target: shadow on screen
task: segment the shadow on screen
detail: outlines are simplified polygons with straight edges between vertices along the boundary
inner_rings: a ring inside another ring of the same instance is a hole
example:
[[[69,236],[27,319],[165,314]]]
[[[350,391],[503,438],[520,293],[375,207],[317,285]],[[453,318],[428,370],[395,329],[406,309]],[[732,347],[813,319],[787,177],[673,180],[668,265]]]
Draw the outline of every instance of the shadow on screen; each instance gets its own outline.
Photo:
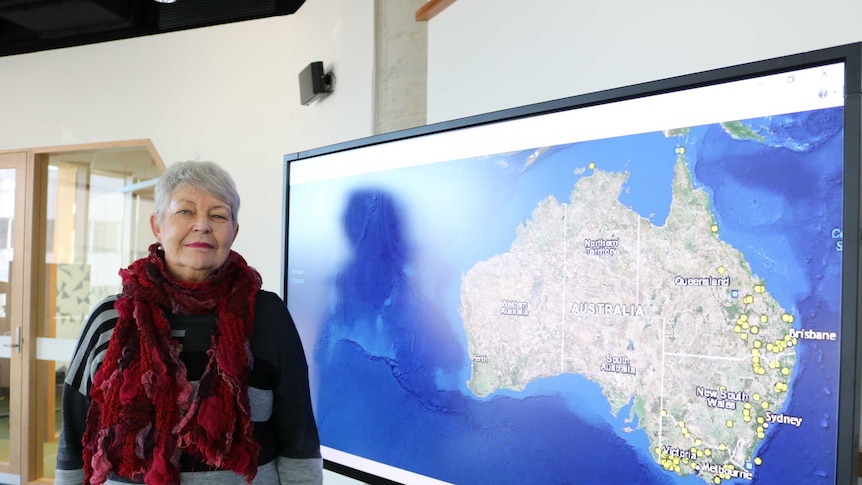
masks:
[[[468,364],[463,344],[441,312],[430,299],[442,301],[441,297],[423,295],[417,280],[423,276],[415,266],[403,223],[408,213],[401,208],[390,193],[384,190],[364,189],[351,192],[341,220],[351,256],[338,270],[334,283],[330,306],[316,349],[317,364],[321,370],[321,408],[326,409],[326,397],[341,398],[327,392],[341,380],[326,370],[343,373],[345,366],[336,362],[344,358],[344,347],[351,347],[362,356],[349,367],[355,374],[372,373],[376,363],[385,362],[389,372],[409,394],[433,400],[438,390],[437,376],[457,373],[460,368]],[[407,221],[416,224],[422,221]]]

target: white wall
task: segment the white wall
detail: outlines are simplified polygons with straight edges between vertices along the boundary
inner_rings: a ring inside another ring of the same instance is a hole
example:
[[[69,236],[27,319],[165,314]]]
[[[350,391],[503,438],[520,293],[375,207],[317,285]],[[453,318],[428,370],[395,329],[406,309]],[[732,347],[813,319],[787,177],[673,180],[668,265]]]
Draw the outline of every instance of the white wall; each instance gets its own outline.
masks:
[[[31,54],[0,58],[0,149],[9,149],[149,138],[166,164],[187,159],[215,160],[234,174],[242,200],[239,236],[234,247],[262,273],[265,288],[280,292],[284,154],[370,135],[372,128],[373,2],[349,0],[310,0],[292,15]],[[299,102],[298,73],[312,61],[321,61],[336,74],[335,92],[323,101],[304,107]]]
[[[647,2],[640,0],[595,1],[541,0],[458,0],[428,23],[428,123],[432,123],[522,105],[705,70],[862,40],[862,3],[858,0],[723,0],[666,0]]]

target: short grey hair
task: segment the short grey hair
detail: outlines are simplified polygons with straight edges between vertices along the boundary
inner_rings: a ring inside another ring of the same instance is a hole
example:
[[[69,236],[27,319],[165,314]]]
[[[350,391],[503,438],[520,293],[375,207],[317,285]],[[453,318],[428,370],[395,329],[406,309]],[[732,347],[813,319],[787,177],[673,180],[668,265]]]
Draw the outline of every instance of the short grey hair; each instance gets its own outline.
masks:
[[[199,189],[224,202],[230,207],[233,225],[237,226],[240,198],[233,179],[229,173],[216,163],[209,161],[185,161],[172,164],[165,173],[160,176],[154,191],[155,211],[157,220],[162,221],[171,198],[176,190],[183,187],[191,187]]]

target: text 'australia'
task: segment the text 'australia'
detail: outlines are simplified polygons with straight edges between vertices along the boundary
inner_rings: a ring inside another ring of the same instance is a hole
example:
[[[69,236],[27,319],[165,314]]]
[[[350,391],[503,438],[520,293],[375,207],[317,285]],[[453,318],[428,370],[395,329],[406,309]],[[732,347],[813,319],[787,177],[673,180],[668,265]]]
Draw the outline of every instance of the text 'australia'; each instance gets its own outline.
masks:
[[[574,302],[571,308],[571,314],[594,315],[634,316],[638,317],[644,316],[643,306],[639,304],[600,303],[592,302]]]

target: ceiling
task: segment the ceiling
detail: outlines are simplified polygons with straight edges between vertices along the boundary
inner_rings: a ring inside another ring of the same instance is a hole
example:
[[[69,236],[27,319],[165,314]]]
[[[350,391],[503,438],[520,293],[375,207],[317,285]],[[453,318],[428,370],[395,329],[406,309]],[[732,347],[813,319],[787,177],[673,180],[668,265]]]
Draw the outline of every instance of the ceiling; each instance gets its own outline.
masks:
[[[275,16],[294,14],[306,0],[178,0],[174,3],[159,3],[153,0],[0,0],[0,56],[6,56],[162,33]]]

